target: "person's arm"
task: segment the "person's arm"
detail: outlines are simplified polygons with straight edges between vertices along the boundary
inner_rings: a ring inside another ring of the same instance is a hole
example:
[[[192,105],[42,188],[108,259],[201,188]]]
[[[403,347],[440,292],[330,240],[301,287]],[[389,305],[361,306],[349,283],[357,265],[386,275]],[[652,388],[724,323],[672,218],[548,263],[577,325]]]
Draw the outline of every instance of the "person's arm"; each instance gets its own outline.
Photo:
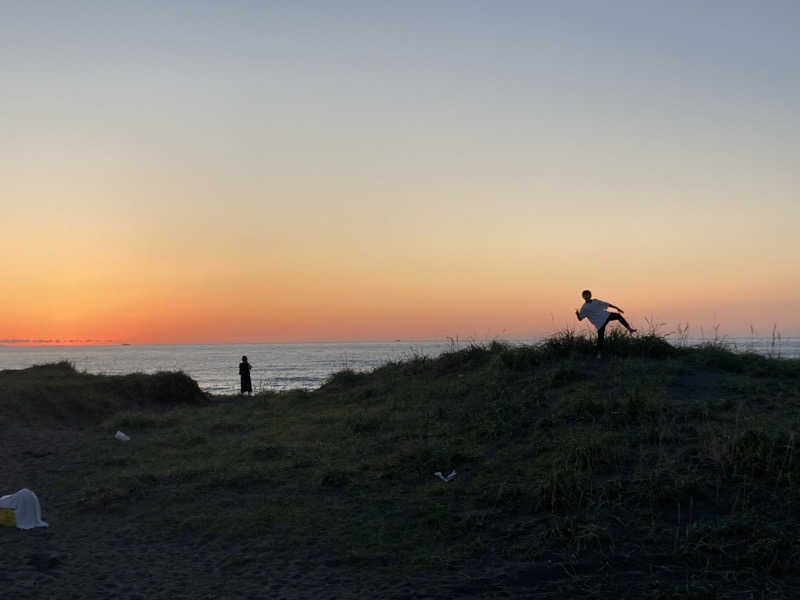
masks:
[[[620,308],[610,303],[608,303],[608,307],[612,308],[618,311],[619,311],[621,314],[625,312]]]
[[[583,320],[585,317],[586,316],[582,316],[578,310],[576,309],[575,313],[578,320],[579,321]]]

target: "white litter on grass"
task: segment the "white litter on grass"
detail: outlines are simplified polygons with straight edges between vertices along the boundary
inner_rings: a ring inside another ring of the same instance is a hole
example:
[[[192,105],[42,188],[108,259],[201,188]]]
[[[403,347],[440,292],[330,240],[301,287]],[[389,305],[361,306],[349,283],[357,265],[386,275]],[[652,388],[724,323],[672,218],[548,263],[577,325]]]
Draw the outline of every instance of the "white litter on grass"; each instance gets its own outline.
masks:
[[[121,431],[118,430],[115,434],[115,438],[122,441],[129,441],[130,437]]]
[[[446,476],[443,475],[441,471],[434,472],[434,476],[438,477],[440,479],[445,482],[448,482],[452,480],[456,475],[456,471],[454,469],[451,473]]]

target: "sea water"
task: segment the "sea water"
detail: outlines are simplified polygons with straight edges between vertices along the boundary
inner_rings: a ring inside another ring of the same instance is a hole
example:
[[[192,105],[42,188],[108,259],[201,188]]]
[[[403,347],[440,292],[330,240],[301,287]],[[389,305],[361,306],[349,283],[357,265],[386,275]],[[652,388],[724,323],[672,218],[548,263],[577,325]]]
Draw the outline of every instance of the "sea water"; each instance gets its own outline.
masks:
[[[245,354],[252,366],[251,375],[254,391],[300,388],[313,389],[321,385],[331,374],[344,369],[351,369],[358,372],[369,371],[389,362],[403,360],[416,356],[436,357],[443,352],[460,349],[475,341],[465,342],[442,340],[327,342],[223,344],[66,346],[0,346],[0,370],[25,368],[37,364],[68,361],[81,371],[100,374],[154,373],[160,371],[183,371],[198,382],[201,389],[214,394],[231,394],[239,391],[238,363]],[[766,338],[748,337],[717,340],[733,350],[787,358],[800,358],[800,338]],[[676,345],[693,345],[710,341],[705,339],[691,338],[671,341]],[[540,343],[542,337],[508,341],[511,345]]]
[[[455,346],[450,341],[422,340],[418,341],[385,341],[215,344],[49,346],[0,346],[0,370],[24,368],[34,365],[68,361],[80,371],[97,374],[154,373],[160,371],[183,371],[198,382],[202,390],[216,394],[230,394],[239,392],[238,363],[245,354],[252,366],[251,375],[254,391],[317,388],[332,374],[345,369],[361,372],[371,370],[388,362],[402,360],[418,355],[434,357]]]

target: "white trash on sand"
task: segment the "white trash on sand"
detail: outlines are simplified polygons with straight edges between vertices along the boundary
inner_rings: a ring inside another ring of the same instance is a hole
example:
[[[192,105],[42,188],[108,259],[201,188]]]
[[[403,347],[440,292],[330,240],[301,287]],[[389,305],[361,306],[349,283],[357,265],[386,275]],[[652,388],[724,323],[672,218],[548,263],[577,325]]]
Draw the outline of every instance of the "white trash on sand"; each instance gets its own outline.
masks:
[[[29,529],[37,527],[48,527],[48,523],[41,520],[41,510],[39,501],[35,493],[27,488],[23,488],[13,494],[7,495],[0,497],[0,508],[9,509],[13,510],[16,527],[20,529]]]
[[[434,472],[434,476],[435,476],[442,480],[442,481],[447,482],[451,481],[456,476],[456,472],[454,469],[451,473],[446,476],[445,477],[441,471]]]

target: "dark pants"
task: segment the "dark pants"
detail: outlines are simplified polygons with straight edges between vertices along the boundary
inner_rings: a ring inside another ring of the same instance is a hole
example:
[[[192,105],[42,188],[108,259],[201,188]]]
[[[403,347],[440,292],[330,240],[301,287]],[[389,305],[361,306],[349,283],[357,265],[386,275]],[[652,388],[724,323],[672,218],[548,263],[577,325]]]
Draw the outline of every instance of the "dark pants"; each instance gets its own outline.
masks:
[[[604,342],[605,327],[612,321],[618,321],[624,326],[628,329],[630,329],[630,326],[621,314],[613,312],[611,312],[602,327],[598,328],[597,349],[599,352],[602,349]]]

